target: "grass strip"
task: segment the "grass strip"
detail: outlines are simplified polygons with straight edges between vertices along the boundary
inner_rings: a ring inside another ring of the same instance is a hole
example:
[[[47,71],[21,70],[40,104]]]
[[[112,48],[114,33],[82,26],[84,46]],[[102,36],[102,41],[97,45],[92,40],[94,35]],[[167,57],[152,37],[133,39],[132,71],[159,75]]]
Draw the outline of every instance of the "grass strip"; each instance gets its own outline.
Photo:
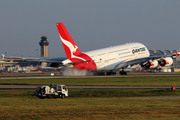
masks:
[[[39,120],[48,119],[69,119],[80,120],[87,119],[85,120],[96,119],[104,120],[115,119],[161,119],[159,118],[166,119],[176,119],[180,118],[179,112],[180,110],[180,99],[134,99],[134,97],[140,97],[138,96],[144,97],[167,96],[180,96],[179,90],[174,91],[162,90],[139,90],[141,89],[129,90],[126,89],[124,90],[69,90],[69,97],[64,99],[39,99],[35,97],[31,96],[34,92],[33,90],[0,90],[0,119],[35,119]]]
[[[169,89],[69,89],[68,92],[70,98],[103,98],[120,97],[157,97],[176,96],[180,96],[180,90],[178,89],[175,91],[173,91]],[[14,89],[10,90],[0,90],[0,97],[6,97],[10,98],[15,97],[21,97],[26,98],[24,97],[32,98],[30,97],[34,94],[35,90],[19,90]]]
[[[36,85],[49,84],[56,84],[75,85],[103,85],[126,86],[180,86],[180,76],[150,76],[146,77],[96,77],[78,78],[46,78],[40,79],[36,78],[30,79],[24,78],[26,79],[0,79],[0,84],[27,84],[25,85],[32,84]]]

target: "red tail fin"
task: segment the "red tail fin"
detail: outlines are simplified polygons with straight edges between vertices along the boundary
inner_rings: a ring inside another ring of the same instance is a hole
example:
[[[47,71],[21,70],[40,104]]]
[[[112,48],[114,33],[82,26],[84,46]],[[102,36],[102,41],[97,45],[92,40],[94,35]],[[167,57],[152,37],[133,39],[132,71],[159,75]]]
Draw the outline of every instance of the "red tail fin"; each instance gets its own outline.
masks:
[[[67,58],[69,59],[73,57],[73,56],[77,56],[81,54],[81,52],[74,41],[69,33],[63,23],[56,23],[59,34],[63,45],[64,49],[66,53]]]
[[[175,50],[176,57],[179,55]]]
[[[6,66],[4,70],[2,71],[7,71],[9,66]]]
[[[67,64],[69,63],[73,65],[73,67],[80,69],[84,69],[92,71],[95,71],[97,68],[95,63],[92,59],[91,57],[90,57],[86,54],[81,52],[74,41],[65,27],[63,23],[56,23],[59,34],[65,51],[66,53],[66,55],[68,59],[67,61],[65,60],[64,59],[63,64]]]

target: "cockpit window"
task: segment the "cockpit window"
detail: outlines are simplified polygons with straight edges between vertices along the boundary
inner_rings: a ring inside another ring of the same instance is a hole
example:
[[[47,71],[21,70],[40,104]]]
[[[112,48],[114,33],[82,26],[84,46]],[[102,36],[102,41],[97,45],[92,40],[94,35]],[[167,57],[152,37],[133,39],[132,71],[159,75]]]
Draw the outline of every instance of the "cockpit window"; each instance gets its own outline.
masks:
[[[64,88],[62,89],[67,90],[65,86],[62,87]]]

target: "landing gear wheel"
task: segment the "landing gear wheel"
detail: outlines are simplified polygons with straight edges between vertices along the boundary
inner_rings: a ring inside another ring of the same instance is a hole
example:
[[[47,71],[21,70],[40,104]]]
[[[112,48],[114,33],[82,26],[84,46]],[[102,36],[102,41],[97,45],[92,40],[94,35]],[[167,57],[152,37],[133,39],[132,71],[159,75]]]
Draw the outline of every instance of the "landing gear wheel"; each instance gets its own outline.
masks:
[[[119,75],[127,75],[127,72],[122,71],[118,72],[121,74]]]
[[[116,75],[116,72],[110,71],[109,72],[108,71],[106,75]]]

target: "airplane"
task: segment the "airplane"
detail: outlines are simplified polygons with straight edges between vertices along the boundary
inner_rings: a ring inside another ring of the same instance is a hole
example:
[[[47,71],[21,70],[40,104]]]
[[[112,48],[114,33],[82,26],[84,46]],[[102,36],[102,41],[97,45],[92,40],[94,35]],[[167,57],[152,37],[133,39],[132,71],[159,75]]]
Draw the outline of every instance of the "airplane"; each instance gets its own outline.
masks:
[[[1,55],[1,59],[5,60],[3,59],[5,59],[5,55],[3,54]]]
[[[8,71],[8,68],[9,66],[4,67],[6,68],[0,69],[0,73]]]
[[[38,71],[39,69],[39,64],[38,66],[37,64],[35,68],[32,64],[28,70],[29,71]]]
[[[46,63],[45,65],[42,61],[41,66],[39,66],[38,70],[43,71],[49,72],[50,71],[57,71],[58,67],[46,67]]]
[[[70,68],[75,68],[77,69],[91,71],[97,73],[103,73],[108,75],[113,74],[114,74],[118,71],[120,71],[119,73],[122,75],[127,75],[127,72],[123,70],[128,66],[130,65],[131,66],[139,64],[143,67],[150,68],[154,68],[158,66],[159,65],[165,67],[163,66],[168,66],[172,65],[173,61],[173,58],[177,57],[179,54],[176,52],[172,54],[167,55],[151,56],[150,55],[149,51],[146,46],[141,43],[136,42],[132,43],[128,43],[121,45],[94,50],[86,52],[81,52],[77,45],[62,22],[58,23],[56,23],[60,38],[64,48],[67,57],[68,58],[62,61],[62,65],[63,65]]]

